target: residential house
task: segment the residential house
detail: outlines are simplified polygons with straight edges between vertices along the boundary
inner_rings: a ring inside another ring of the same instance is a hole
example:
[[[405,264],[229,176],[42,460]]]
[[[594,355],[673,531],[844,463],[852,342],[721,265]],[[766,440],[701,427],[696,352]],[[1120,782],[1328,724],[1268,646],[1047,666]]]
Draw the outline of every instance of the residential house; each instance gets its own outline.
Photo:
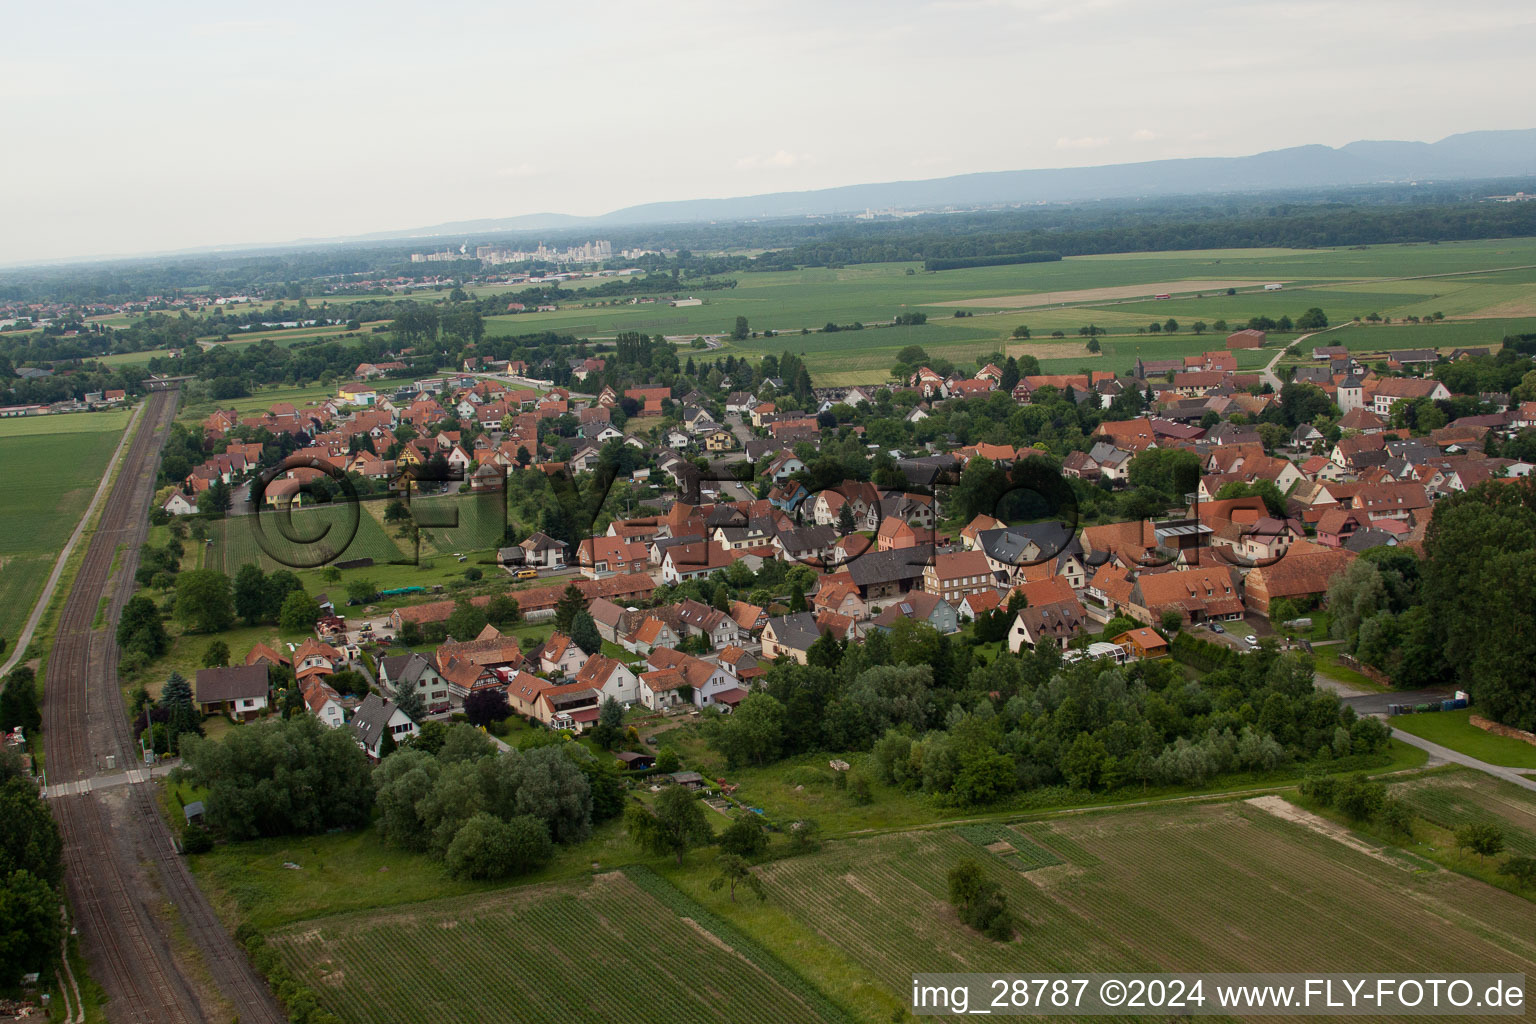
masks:
[[[320,677],[313,677],[300,685],[300,693],[309,712],[323,724],[330,728],[338,728],[345,724],[345,709],[340,694]]]
[[[537,531],[519,544],[525,553],[525,564],[530,567],[539,568],[554,568],[565,564],[565,544]]]
[[[576,673],[575,680],[597,690],[603,699],[610,697],[627,707],[640,702],[640,684],[638,675],[620,661],[600,654],[592,654]]]
[[[1424,398],[1434,401],[1450,399],[1450,392],[1441,381],[1431,379],[1404,377],[1382,379],[1378,384],[1374,395],[1372,411],[1385,418],[1390,418],[1391,410],[1396,403],[1405,399]]]
[[[610,575],[644,571],[649,559],[649,550],[645,544],[637,542],[627,542],[616,537],[603,536],[590,538],[580,542],[577,551],[577,562],[583,575],[591,579],[599,579]]]
[[[1143,573],[1136,578],[1126,602],[1126,610],[1133,618],[1147,625],[1159,624],[1164,611],[1174,611],[1187,623],[1241,618],[1244,612],[1243,600],[1239,591],[1236,571],[1224,566],[1210,566],[1174,571]]]
[[[947,601],[924,591],[912,591],[893,600],[870,623],[870,627],[890,631],[900,619],[909,619],[926,624],[945,634],[957,632],[959,628],[959,616],[956,606]]]
[[[269,705],[269,684],[267,667],[262,663],[238,666],[198,669],[195,679],[195,700],[200,711],[205,714],[227,713],[235,721],[248,721],[264,713]]]
[[[397,697],[406,690],[413,689],[419,694],[430,712],[439,712],[449,709],[451,705],[447,682],[437,670],[431,659],[420,653],[387,656],[379,661],[379,680],[393,696]]]
[[[762,632],[762,653],[764,659],[770,661],[785,657],[802,665],[807,663],[807,650],[821,637],[821,628],[813,614],[809,612],[800,612],[769,619]]]
[[[396,746],[419,733],[419,726],[394,704],[375,693],[369,693],[356,710],[350,723],[355,739],[371,760],[378,761],[386,751],[384,743],[386,736],[392,737]]]
[[[1292,545],[1284,558],[1272,564],[1259,567],[1249,571],[1244,581],[1245,598],[1248,609],[1267,617],[1273,600],[1283,598],[1303,603],[1321,598],[1325,594],[1332,579],[1344,571],[1356,555],[1348,549],[1327,547],[1302,541]]]
[[[722,544],[712,541],[679,545],[668,548],[662,561],[662,582],[673,585],[685,580],[706,578],[712,573],[726,568],[740,556],[726,550]]]
[[[629,651],[647,655],[659,649],[674,649],[683,638],[678,630],[673,628],[665,619],[655,613],[647,613],[640,620],[632,632],[619,642]]]
[[[984,552],[976,550],[936,554],[930,559],[922,570],[923,590],[956,606],[966,595],[994,588],[997,583]]]
[[[559,632],[554,632],[534,653],[531,659],[536,658],[539,670],[549,675],[574,675],[587,661],[588,655],[567,636]]]
[[[1150,627],[1143,626],[1122,633],[1109,640],[1120,647],[1126,652],[1127,659],[1146,660],[1166,656],[1170,650],[1169,642]]]

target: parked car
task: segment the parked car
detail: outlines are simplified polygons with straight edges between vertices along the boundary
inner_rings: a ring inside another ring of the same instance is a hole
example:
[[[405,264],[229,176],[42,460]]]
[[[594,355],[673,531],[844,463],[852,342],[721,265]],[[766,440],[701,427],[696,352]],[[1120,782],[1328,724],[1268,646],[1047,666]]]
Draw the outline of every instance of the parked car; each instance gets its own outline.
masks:
[[[538,570],[531,568],[525,568],[517,571],[514,575],[516,579],[533,579],[538,577]]]
[[[1258,638],[1252,634],[1245,637],[1246,643],[1252,646],[1258,646]]]
[[[1225,632],[1224,628],[1219,623],[1213,622],[1208,625],[1211,631],[1220,634]]]

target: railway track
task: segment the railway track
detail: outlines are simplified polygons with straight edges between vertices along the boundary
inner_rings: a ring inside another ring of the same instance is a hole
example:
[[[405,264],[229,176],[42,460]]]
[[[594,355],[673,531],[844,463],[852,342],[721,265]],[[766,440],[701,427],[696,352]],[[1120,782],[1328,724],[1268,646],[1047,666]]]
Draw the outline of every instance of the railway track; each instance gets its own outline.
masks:
[[[105,1013],[114,1024],[201,1024],[209,1019],[199,989],[174,953],[162,905],[174,907],[187,939],[199,949],[208,980],[243,1023],[278,1024],[285,1019],[212,911],[178,855],[146,785],[125,786],[126,800],[114,809],[100,792],[51,799],[64,841],[65,884],[92,973],[110,997]],[[138,751],[119,694],[114,626],[131,592],[139,548],[147,532],[146,510],[153,491],[159,451],[177,407],[175,391],[152,395],[111,490],[61,614],[46,676],[43,707],[49,785],[81,780],[103,770],[109,757],[125,768]],[[103,596],[108,597],[107,627],[93,631],[92,624]],[[141,881],[146,860],[162,892]],[[124,548],[115,580],[111,569],[120,545]]]

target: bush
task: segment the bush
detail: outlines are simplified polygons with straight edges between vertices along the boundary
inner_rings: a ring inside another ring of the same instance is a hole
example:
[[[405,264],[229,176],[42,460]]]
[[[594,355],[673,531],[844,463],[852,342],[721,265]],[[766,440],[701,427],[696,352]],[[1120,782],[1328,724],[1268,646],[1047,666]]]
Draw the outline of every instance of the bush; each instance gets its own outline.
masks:
[[[723,851],[744,857],[752,857],[760,854],[768,847],[768,836],[764,831],[758,815],[750,812],[736,819],[720,834],[719,845]]]
[[[985,878],[980,863],[968,857],[961,860],[948,874],[949,901],[958,910],[961,921],[995,941],[1006,942],[1014,936],[1014,920],[1006,904],[1006,898],[998,884]]]
[[[214,841],[210,832],[199,825],[189,823],[184,826],[182,834],[182,843],[184,850],[187,854],[199,854],[206,853],[212,850],[214,846]]]
[[[1323,775],[1319,776],[1309,776],[1302,781],[1300,791],[1303,796],[1315,801],[1322,806],[1329,807],[1333,805],[1338,786],[1338,779],[1332,776]]]

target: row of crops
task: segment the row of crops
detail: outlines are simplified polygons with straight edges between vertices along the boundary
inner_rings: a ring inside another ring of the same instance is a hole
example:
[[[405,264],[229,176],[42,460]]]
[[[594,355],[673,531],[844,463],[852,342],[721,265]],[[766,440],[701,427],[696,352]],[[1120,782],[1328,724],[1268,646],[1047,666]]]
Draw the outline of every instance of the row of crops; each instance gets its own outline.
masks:
[[[349,1024],[394,1024],[407,1018],[420,1024],[459,1024],[464,1021],[517,1021],[521,1024],[568,1024],[579,1019],[659,1024],[698,1020],[812,1022],[842,1019],[818,1013],[812,1002],[723,941],[691,923],[625,876],[610,873],[583,887],[541,886],[429,903],[389,912],[370,912],[305,922],[271,938],[291,970],[315,991],[325,1008]]]
[[[1252,807],[1229,804],[1102,815],[1045,824],[912,833],[837,844],[814,856],[778,862],[764,871],[772,899],[787,905],[805,926],[899,994],[917,971],[1040,971],[1145,970],[1250,971],[1447,969],[1448,956],[1458,969],[1529,971],[1536,966],[1536,938],[1514,925],[1530,907],[1517,897],[1449,872],[1419,875]],[[1022,851],[1030,844],[1063,856],[1063,866],[1024,873],[984,859],[987,876],[1001,885],[1020,924],[1015,942],[996,944],[964,927],[946,903],[946,874],[957,861],[1000,840]],[[1090,864],[1065,852],[1093,850]]]
[[[1518,855],[1536,856],[1536,805],[1516,799],[1503,799],[1493,789],[1495,783],[1479,778],[1464,785],[1450,779],[1438,780],[1420,785],[1396,787],[1393,792],[1400,793],[1416,814],[1435,825],[1452,832],[1466,825],[1494,825],[1503,832],[1505,848]]]

